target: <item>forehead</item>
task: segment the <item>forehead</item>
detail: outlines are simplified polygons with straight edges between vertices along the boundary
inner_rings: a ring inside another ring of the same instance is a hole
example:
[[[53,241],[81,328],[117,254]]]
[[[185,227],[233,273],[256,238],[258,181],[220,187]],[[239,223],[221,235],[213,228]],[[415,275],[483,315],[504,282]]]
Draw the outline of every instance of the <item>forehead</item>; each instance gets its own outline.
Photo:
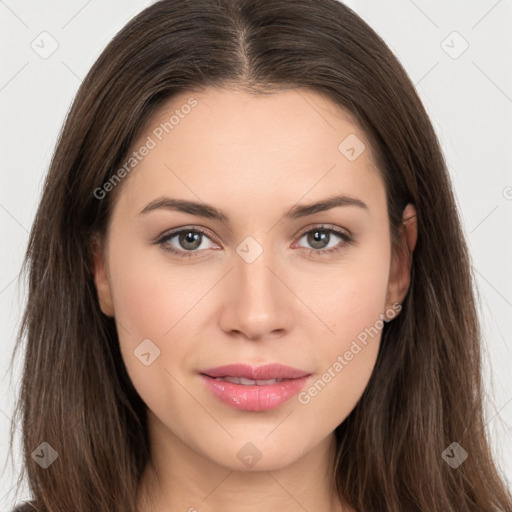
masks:
[[[167,101],[152,117],[133,146],[135,151],[146,145],[150,148],[138,162],[126,183],[126,195],[132,205],[141,206],[143,202],[165,195],[203,201],[213,204],[224,204],[255,213],[278,203],[297,203],[303,198],[306,203],[338,192],[364,198],[365,202],[385,202],[383,184],[375,166],[367,138],[350,114],[321,94],[303,89],[291,89],[266,95],[256,95],[228,89],[207,89],[200,92],[181,93]]]

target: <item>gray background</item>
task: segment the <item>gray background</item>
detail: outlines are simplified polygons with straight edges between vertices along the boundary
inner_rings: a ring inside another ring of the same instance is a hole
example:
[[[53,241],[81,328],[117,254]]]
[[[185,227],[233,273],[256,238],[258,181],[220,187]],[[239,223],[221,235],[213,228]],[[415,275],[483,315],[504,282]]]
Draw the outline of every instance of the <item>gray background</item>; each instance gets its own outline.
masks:
[[[496,459],[511,487],[512,475],[512,342],[512,228],[512,0],[435,1],[417,0],[356,0],[346,2],[380,34],[401,61],[415,84],[436,129],[447,160],[472,257],[484,337],[484,375],[487,397],[485,402],[486,424]],[[1,146],[0,179],[0,296],[2,356],[0,365],[0,510],[8,510],[14,499],[12,488],[20,454],[19,439],[15,447],[14,465],[7,457],[9,424],[20,375],[21,360],[17,361],[11,376],[7,369],[24,301],[24,289],[16,283],[20,265],[45,175],[63,120],[82,79],[107,43],[128,20],[152,2],[137,0],[84,0],[32,2],[24,0],[0,0],[0,40],[3,52],[0,67]],[[19,498],[29,498],[26,491]]]

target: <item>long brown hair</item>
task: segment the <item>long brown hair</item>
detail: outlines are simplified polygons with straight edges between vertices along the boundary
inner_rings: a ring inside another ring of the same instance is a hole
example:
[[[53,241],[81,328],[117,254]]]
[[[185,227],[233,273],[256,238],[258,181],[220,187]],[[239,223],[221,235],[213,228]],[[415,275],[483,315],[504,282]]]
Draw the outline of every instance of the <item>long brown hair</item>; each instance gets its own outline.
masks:
[[[337,444],[335,475],[339,494],[360,512],[404,511],[454,512],[511,511],[512,499],[492,459],[483,422],[480,333],[472,285],[470,261],[442,152],[429,118],[407,74],[381,38],[349,8],[335,0],[162,0],[148,7],[125,26],[107,46],[82,83],[59,138],[30,237],[23,268],[28,276],[28,299],[15,351],[23,346],[25,354],[22,388],[12,424],[21,416],[24,466],[33,498],[32,505],[38,512],[134,512],[138,481],[150,456],[146,420],[146,407],[130,382],[120,353],[115,321],[101,313],[92,276],[90,241],[94,233],[104,234],[118,188],[100,200],[94,193],[119,169],[151,115],[174,94],[214,87],[229,87],[260,95],[287,88],[305,88],[324,95],[353,115],[367,136],[386,187],[390,225],[395,250],[405,204],[414,203],[417,211],[418,239],[413,255],[411,284],[399,316],[384,326],[377,363],[370,381],[355,409],[335,431]],[[58,453],[58,459],[45,470],[30,455],[45,441]],[[467,459],[454,469],[441,454],[455,441],[468,453]]]

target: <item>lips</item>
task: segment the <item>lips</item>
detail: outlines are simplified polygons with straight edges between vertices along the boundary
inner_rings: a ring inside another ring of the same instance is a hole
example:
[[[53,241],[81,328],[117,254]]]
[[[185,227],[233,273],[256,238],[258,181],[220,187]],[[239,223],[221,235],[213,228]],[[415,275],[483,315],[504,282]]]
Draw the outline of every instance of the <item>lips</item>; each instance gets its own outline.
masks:
[[[248,411],[264,411],[276,408],[298,393],[305,384],[311,374],[302,370],[278,364],[269,364],[257,367],[243,364],[232,364],[200,371],[200,376],[209,390],[222,402],[237,409]]]
[[[225,382],[228,382],[236,384],[245,385],[256,385],[261,386],[275,384],[281,382],[286,379],[269,379],[263,380],[259,379],[255,380],[241,377],[226,376],[222,377],[216,377],[216,380],[221,380]]]
[[[277,364],[266,364],[257,367],[245,364],[230,364],[222,366],[199,371],[199,373],[215,378],[221,377],[231,377],[247,379],[254,381],[262,381],[272,379],[291,379],[300,378],[309,375],[309,372],[288,366]]]

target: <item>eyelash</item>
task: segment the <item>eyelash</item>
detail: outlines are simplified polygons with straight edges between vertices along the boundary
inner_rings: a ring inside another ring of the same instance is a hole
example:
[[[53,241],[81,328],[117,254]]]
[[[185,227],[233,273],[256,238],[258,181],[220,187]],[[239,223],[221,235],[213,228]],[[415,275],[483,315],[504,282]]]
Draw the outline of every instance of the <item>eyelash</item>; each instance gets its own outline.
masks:
[[[348,232],[322,225],[318,225],[304,232],[299,236],[299,240],[305,235],[315,231],[319,231],[334,234],[340,237],[343,241],[334,247],[327,249],[321,249],[317,250],[313,249],[309,249],[310,255],[327,256],[340,251],[347,246],[355,243],[352,237]],[[210,238],[207,232],[199,228],[185,228],[165,234],[155,241],[154,243],[160,245],[165,252],[174,254],[180,257],[190,258],[193,257],[197,257],[201,251],[186,251],[178,250],[168,245],[169,240],[182,233],[190,233],[188,232],[199,233],[208,238]]]

